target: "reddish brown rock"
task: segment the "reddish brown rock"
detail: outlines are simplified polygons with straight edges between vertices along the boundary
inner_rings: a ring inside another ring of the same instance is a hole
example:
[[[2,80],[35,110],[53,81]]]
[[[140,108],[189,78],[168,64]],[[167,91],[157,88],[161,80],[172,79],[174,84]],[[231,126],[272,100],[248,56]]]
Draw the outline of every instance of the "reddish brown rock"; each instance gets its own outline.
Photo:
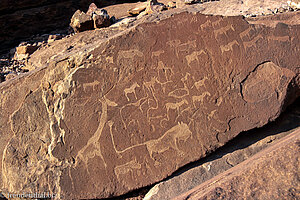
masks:
[[[156,0],[150,0],[147,2],[147,6],[145,12],[147,14],[151,14],[155,12],[160,12],[168,8],[162,3],[160,3]]]
[[[19,54],[32,54],[38,47],[39,46],[27,45],[23,45],[25,46],[20,46],[16,48],[16,53]]]
[[[62,36],[60,35],[49,35],[47,42],[47,43],[51,43],[55,41],[56,40],[58,40],[62,38]]]
[[[104,9],[98,9],[93,13],[92,17],[94,22],[94,28],[98,28],[107,27],[111,25],[111,21],[109,16],[106,10]]]
[[[169,1],[167,5],[168,7],[168,9],[176,8],[176,2],[172,1]]]
[[[184,194],[174,199],[175,200],[188,200],[225,199],[223,200],[232,199],[299,199],[300,197],[299,171],[300,133],[300,128],[293,133],[285,137],[276,143],[240,164],[204,183]]]
[[[261,128],[245,132],[235,138],[215,152],[198,161],[188,165],[175,172],[172,176],[152,187],[145,196],[143,200],[151,200],[172,199],[185,193],[216,176],[245,161],[264,149],[272,145],[282,138],[300,128],[300,98],[297,102],[293,103],[279,118],[272,122]],[[233,199],[242,199],[241,197]]]
[[[278,117],[282,111],[292,88],[296,91],[291,97],[299,96],[298,84],[295,80],[299,75],[299,41],[300,27],[279,24],[274,28],[261,25],[251,25],[241,17],[206,16],[198,13],[166,13],[163,20],[150,23],[143,23],[112,36],[105,30],[79,33],[72,37],[58,41],[48,49],[43,49],[32,58],[40,68],[31,73],[0,85],[0,121],[1,133],[0,148],[2,180],[2,191],[10,193],[48,191],[66,199],[86,199],[112,197],[160,181],[182,166],[203,157],[244,131],[262,126]],[[162,15],[152,15],[156,19]]]
[[[92,30],[94,28],[98,28],[107,27],[111,25],[111,20],[106,10],[104,9],[99,9],[93,2],[89,7],[87,13],[85,13],[79,10],[76,11],[72,17],[70,25],[76,33],[88,30]]]
[[[14,59],[19,60],[27,59],[29,56],[39,48],[39,45],[35,45],[25,44],[23,45],[22,45],[18,47],[16,47],[16,51],[14,55]]]
[[[94,26],[92,17],[89,15],[79,10],[77,10],[72,17],[70,25],[76,33],[84,31],[93,29]]]
[[[92,16],[93,14],[98,8],[96,5],[97,4],[91,3],[89,7],[87,12],[85,13],[88,15]]]
[[[135,7],[128,10],[128,14],[131,16],[135,16],[140,14],[141,12],[145,11],[145,10],[147,6],[147,2],[142,2],[144,3],[141,3]]]

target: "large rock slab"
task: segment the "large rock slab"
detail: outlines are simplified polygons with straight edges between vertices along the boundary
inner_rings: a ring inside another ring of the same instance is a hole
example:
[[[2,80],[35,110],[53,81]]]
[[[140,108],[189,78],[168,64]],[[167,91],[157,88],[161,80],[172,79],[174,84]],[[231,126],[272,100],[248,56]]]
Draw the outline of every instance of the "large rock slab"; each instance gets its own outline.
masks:
[[[211,199],[287,199],[300,199],[299,169],[300,129],[297,129],[295,132],[283,138],[275,144],[262,151],[240,164],[204,183],[184,194],[174,199],[175,200],[190,200],[194,199],[198,200]]]
[[[299,96],[298,82],[300,61],[299,52],[300,27],[278,24],[275,28],[249,24],[241,17],[207,16],[195,13],[182,13],[168,16],[164,20],[153,23],[143,23],[109,38],[99,39],[100,31],[83,32],[73,37],[54,42],[47,55],[51,58],[44,62],[44,66],[20,78],[8,81],[0,85],[0,122],[1,132],[0,149],[1,155],[2,189],[3,193],[34,192],[49,192],[57,194],[58,198],[71,199],[81,199],[102,198],[123,194],[134,189],[160,181],[182,166],[203,157],[244,131],[262,126],[278,117],[288,100]],[[296,91],[291,97],[289,91]]]
[[[172,199],[196,187],[221,173],[226,171],[235,166],[250,158],[254,155],[266,148],[272,145],[282,138],[300,128],[300,101],[293,103],[279,118],[272,122],[261,128],[248,131],[241,134],[210,155],[198,161],[185,166],[173,174],[164,181],[157,184],[148,191],[143,200],[159,200],[163,199],[166,200]]]

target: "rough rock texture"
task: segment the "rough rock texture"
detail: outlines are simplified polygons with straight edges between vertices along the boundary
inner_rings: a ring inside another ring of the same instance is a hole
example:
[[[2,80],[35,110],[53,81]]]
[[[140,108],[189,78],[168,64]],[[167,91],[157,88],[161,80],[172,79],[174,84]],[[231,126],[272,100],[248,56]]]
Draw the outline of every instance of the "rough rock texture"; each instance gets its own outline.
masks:
[[[77,34],[73,37],[53,42],[52,48],[44,51],[44,56],[36,64],[42,67],[20,78],[0,84],[0,128],[1,132],[0,149],[2,178],[1,183],[3,192],[52,192],[64,199],[83,199],[100,198],[123,194],[131,190],[154,183],[163,179],[185,164],[199,159],[229,141],[243,131],[262,126],[278,117],[283,108],[289,93],[289,89],[297,89],[300,62],[299,53],[300,26],[289,26],[285,24],[278,24],[275,28],[249,24],[241,17],[206,16],[194,13],[183,13],[169,16],[158,22],[141,24],[111,37],[104,31],[90,31]],[[299,96],[299,90],[290,98]]]
[[[275,11],[276,7],[277,9],[283,6],[287,6],[287,1],[285,0],[232,0],[222,0],[218,1],[213,1],[198,5],[194,5],[197,7],[200,6],[204,9],[203,13],[206,14],[210,14],[231,15],[253,15],[272,14],[272,11]]]
[[[296,10],[299,9],[300,9],[300,1],[298,0],[289,0],[287,1],[290,7]]]
[[[176,200],[187,200],[225,199],[223,200],[232,199],[300,199],[300,187],[299,178],[300,174],[299,170],[300,134],[300,129],[297,129],[295,132],[283,138],[275,144],[262,151],[240,164],[204,183],[193,189],[185,194],[173,199]]]
[[[92,17],[94,22],[94,28],[100,28],[107,27],[111,25],[111,21],[109,16],[106,10],[104,9],[100,9],[96,10]]]
[[[0,53],[18,44],[22,40],[30,37],[35,34],[48,33],[55,30],[65,28],[67,27],[72,16],[77,9],[86,10],[93,1],[99,8],[104,6],[122,2],[126,2],[126,0],[56,0],[13,0],[15,1],[7,0],[0,0],[0,21],[1,27],[5,27],[0,30],[0,44],[1,42]]]
[[[146,9],[148,3],[146,2],[144,2],[137,5],[137,6],[128,10],[128,14],[131,16],[133,16],[138,15]]]
[[[147,14],[151,14],[155,12],[160,12],[168,8],[164,5],[165,4],[159,2],[156,0],[149,0],[147,3],[147,4],[145,12]]]
[[[72,17],[71,20],[70,26],[72,27],[75,33],[76,33],[88,30],[92,30],[94,27],[94,22],[91,15],[89,15],[79,10],[77,10]]]
[[[83,32],[84,31],[91,30],[95,28],[100,28],[107,27],[111,25],[111,20],[106,10],[104,9],[99,9],[93,2],[89,7],[88,11],[86,13],[79,10],[76,11],[73,16],[72,16],[70,25],[73,29],[75,33]]]
[[[235,166],[248,159],[252,156],[273,144],[283,137],[291,133],[300,127],[300,98],[297,102],[293,103],[280,117],[273,122],[261,128],[245,132],[235,138],[212,154],[194,163],[192,163],[175,172],[171,177],[164,181],[159,183],[149,190],[145,196],[144,200],[162,200],[160,199],[168,200],[187,192],[193,188],[223,172]],[[236,199],[241,199],[240,197]]]

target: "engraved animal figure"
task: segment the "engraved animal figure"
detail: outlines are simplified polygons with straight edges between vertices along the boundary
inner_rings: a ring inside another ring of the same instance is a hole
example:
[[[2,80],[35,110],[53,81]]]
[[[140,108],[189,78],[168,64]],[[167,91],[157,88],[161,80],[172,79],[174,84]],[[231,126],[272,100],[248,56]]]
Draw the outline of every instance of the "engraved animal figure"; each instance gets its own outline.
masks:
[[[220,35],[224,34],[224,35],[228,36],[228,34],[227,34],[230,30],[235,31],[235,30],[232,24],[230,24],[224,27],[218,28],[220,29],[214,30],[215,39],[216,38]]]
[[[168,130],[164,135],[159,138],[155,140],[151,140],[146,142],[146,146],[148,150],[151,157],[153,158],[153,153],[161,153],[171,148],[178,152],[180,156],[184,156],[184,152],[179,149],[177,143],[178,141],[182,141],[186,142],[186,140],[192,136],[192,132],[189,129],[188,125],[184,123],[180,122],[175,126]]]
[[[182,105],[187,104],[188,104],[188,101],[185,99],[177,103],[166,103],[167,114],[171,108],[172,109],[177,110],[178,114],[180,112],[179,110]]]
[[[128,88],[125,88],[124,91],[126,97],[129,102],[130,100],[128,96],[128,94],[133,93],[136,99],[137,99],[136,93],[135,90],[137,87],[140,87],[139,84],[137,84],[136,82]]]
[[[142,165],[135,160],[137,159],[135,159],[122,165],[116,166],[114,169],[114,171],[119,181],[120,179],[120,175],[124,175],[129,173],[131,172],[132,174],[134,169],[135,170],[141,169]]]
[[[100,144],[99,140],[102,133],[104,127],[107,121],[107,116],[108,106],[117,106],[117,104],[116,103],[111,101],[104,97],[103,97],[99,100],[102,104],[102,112],[100,117],[100,121],[98,127],[93,136],[89,139],[87,143],[78,153],[76,157],[76,161],[79,157],[87,166],[89,158],[94,158],[95,156],[99,156],[102,160],[104,164],[105,167],[107,167],[107,165],[101,151]]]
[[[206,77],[204,77],[204,78],[194,83],[194,85],[197,89],[198,91],[201,87],[205,86],[205,81],[209,79]]]
[[[179,150],[177,143],[178,141],[182,141],[186,142],[186,140],[192,136],[192,132],[189,130],[189,126],[183,122],[179,123],[164,133],[160,138],[144,142],[144,143],[134,145],[122,150],[118,150],[116,147],[114,138],[113,133],[113,122],[109,120],[108,124],[110,128],[111,140],[112,138],[112,143],[117,154],[121,154],[136,147],[146,145],[147,148],[149,152],[151,158],[153,159],[153,156],[152,156],[154,152],[161,153],[171,148],[178,152],[180,156],[181,155],[185,154],[184,153],[183,151]]]
[[[210,96],[212,95],[208,92],[205,92],[200,95],[198,96],[192,96],[192,99],[194,107],[196,107],[195,104],[195,102],[200,102],[202,105],[204,101],[204,99],[206,96]]]
[[[201,51],[195,51],[191,54],[186,56],[186,58],[188,65],[189,65],[194,61],[196,60],[199,64],[199,60],[198,56],[202,55],[200,54],[205,54],[207,53],[203,50],[199,50]]]
[[[233,46],[235,45],[239,46],[238,42],[235,40],[225,45],[220,46],[220,47],[222,54],[225,52],[229,51],[233,51]]]

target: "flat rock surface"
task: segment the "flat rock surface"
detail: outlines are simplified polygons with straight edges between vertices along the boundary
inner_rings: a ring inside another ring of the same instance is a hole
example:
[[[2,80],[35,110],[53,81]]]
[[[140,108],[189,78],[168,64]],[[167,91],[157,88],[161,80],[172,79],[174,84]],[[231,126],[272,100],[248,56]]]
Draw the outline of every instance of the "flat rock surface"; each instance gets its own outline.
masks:
[[[187,192],[193,188],[221,173],[224,172],[246,160],[251,158],[255,154],[272,145],[279,140],[299,128],[300,124],[300,106],[299,101],[295,103],[275,121],[259,129],[256,129],[243,133],[212,154],[199,161],[186,166],[176,172],[166,180],[154,186],[145,196],[144,200],[157,200],[164,199],[166,200],[174,198],[182,194]]]
[[[225,199],[300,199],[299,169],[300,133],[300,129],[298,129],[291,134],[281,139],[281,140],[238,165],[200,185],[188,192],[174,199],[175,200],[184,200]]]
[[[267,14],[273,13],[269,11],[273,11],[277,8],[287,5],[287,1],[285,0],[231,0],[221,0],[219,1],[213,1],[207,2],[203,4],[197,5],[195,6],[200,6],[205,9],[201,12],[204,14],[225,15],[233,16],[238,15],[245,15],[254,14],[258,15]]]
[[[272,11],[274,11],[282,6],[287,6],[287,0],[267,0],[269,1],[261,0],[220,0],[218,1],[208,1],[203,3],[199,3],[191,5],[187,5],[186,7],[192,7],[196,8],[202,12],[200,13],[206,14],[221,15],[230,16],[245,15],[254,14],[258,15],[267,14],[272,14]],[[104,7],[110,15],[114,15],[118,18],[128,16],[128,10],[137,6],[142,3],[125,3],[123,4],[118,4],[111,6]],[[171,0],[159,0],[158,2],[168,5]]]
[[[117,30],[115,35],[109,30],[84,32],[63,40],[53,42],[51,48],[33,54],[42,55],[32,59],[33,64],[37,65],[37,70],[18,78],[0,84],[0,122],[1,132],[0,149],[2,180],[2,191],[11,193],[43,191],[57,194],[58,198],[71,199],[86,199],[112,197],[162,180],[184,165],[204,157],[217,148],[222,146],[241,132],[260,127],[277,118],[288,101],[299,96],[298,83],[300,61],[298,49],[300,29],[298,25],[277,24],[274,28],[261,25],[251,25],[241,17],[206,16],[198,13],[184,13],[166,15],[159,21],[160,14],[147,17],[149,23],[141,23],[124,31]],[[290,91],[297,91],[290,96]]]

